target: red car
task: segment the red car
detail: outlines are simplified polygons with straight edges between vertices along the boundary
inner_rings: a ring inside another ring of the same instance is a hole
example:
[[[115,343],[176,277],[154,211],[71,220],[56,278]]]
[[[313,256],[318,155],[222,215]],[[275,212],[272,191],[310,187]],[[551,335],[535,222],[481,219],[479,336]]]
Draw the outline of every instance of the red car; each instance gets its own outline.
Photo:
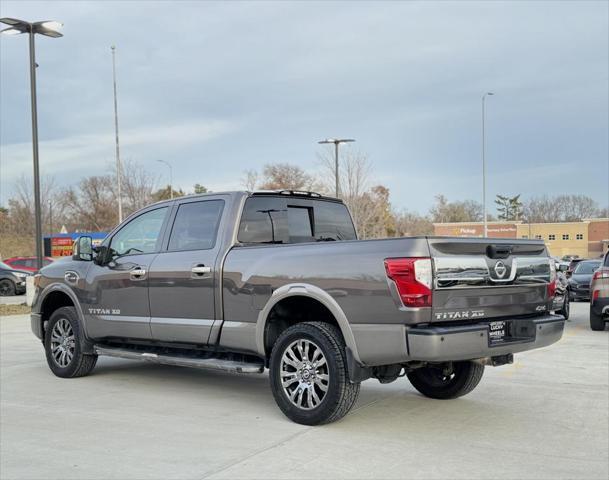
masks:
[[[17,270],[32,272],[37,272],[36,263],[36,257],[22,257],[18,256],[16,257],[12,257],[4,260],[4,263]],[[43,257],[43,266],[47,266],[54,261],[52,257]]]

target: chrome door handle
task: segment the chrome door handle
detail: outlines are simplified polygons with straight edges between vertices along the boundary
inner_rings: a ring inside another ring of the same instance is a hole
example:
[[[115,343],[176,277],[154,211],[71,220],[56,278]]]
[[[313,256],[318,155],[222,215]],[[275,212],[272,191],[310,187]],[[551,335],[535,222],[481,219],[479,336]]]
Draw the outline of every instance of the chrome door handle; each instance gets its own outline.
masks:
[[[191,271],[193,275],[199,276],[203,275],[207,273],[211,273],[211,267],[202,265],[199,265],[192,267]]]
[[[130,271],[130,275],[131,279],[136,280],[140,280],[144,278],[146,274],[146,269],[140,268],[141,267],[136,267]]]

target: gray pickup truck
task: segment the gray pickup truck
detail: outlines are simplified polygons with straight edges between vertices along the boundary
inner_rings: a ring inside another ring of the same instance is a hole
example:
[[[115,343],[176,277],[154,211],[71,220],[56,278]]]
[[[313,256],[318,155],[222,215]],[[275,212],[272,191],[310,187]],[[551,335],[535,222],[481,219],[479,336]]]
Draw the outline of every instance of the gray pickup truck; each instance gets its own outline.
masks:
[[[269,372],[271,389],[279,408],[294,422],[310,425],[332,422],[344,416],[356,402],[362,381],[372,377],[385,384],[405,375],[419,392],[431,398],[448,399],[468,394],[479,383],[485,366],[512,363],[514,353],[550,345],[562,338],[564,317],[552,313],[555,268],[542,241],[501,239],[425,237],[358,240],[348,208],[339,200],[308,192],[281,191],[277,192],[231,192],[189,196],[157,203],[135,213],[112,231],[100,246],[92,247],[90,236],[77,239],[73,258],[48,265],[35,279],[36,291],[31,318],[32,330],[43,343],[49,368],[61,378],[89,375],[100,355],[247,374]]]

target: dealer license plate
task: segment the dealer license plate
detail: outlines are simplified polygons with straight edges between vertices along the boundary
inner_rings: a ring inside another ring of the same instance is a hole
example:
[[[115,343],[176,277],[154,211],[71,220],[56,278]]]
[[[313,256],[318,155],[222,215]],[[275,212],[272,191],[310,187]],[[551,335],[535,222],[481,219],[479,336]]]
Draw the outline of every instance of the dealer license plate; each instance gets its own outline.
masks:
[[[507,334],[507,325],[506,321],[494,321],[489,323],[489,340],[491,344],[501,343],[505,341]]]

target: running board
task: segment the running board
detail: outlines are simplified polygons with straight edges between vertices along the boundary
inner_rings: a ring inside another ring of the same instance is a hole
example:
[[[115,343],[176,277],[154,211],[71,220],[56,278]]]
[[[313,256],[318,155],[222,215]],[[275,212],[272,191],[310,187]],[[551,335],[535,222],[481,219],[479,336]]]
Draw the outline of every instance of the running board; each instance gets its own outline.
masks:
[[[195,368],[213,370],[234,373],[244,374],[263,373],[264,369],[264,365],[262,361],[258,363],[252,362],[243,362],[214,358],[193,358],[135,351],[123,349],[95,346],[95,352],[99,355],[135,360],[144,360],[152,363]]]

